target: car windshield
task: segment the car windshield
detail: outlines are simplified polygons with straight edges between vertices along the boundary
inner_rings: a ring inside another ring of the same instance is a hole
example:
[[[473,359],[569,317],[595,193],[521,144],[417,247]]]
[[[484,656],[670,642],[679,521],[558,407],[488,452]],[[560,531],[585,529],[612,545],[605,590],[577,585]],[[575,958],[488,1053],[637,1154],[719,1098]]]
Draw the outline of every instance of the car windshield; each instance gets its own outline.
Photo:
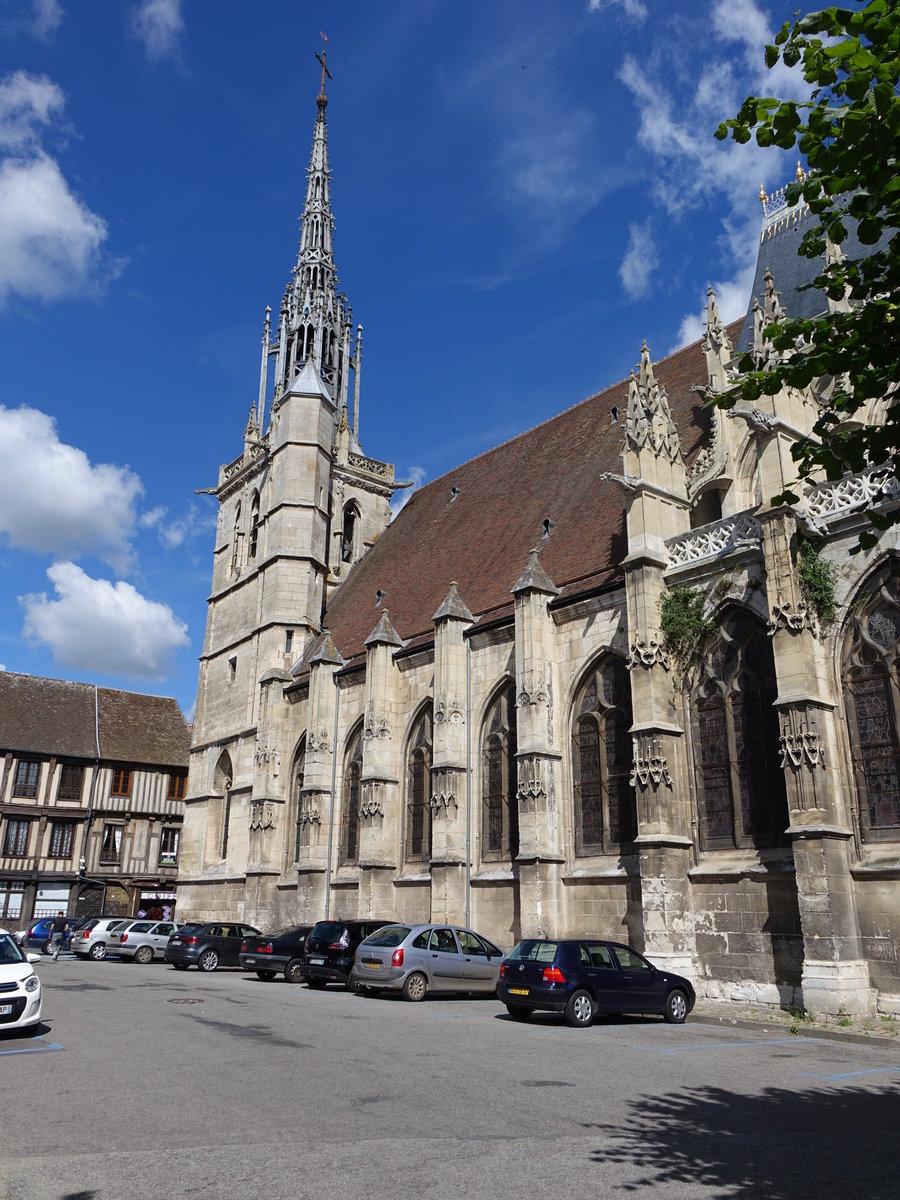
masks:
[[[319,939],[326,939],[338,937],[343,933],[345,927],[343,922],[331,921],[320,921],[315,925],[310,936]]]
[[[22,953],[20,949],[9,935],[0,935],[0,965],[7,965],[16,964],[27,961]]]
[[[186,924],[180,927],[176,931],[177,935],[197,933],[196,932],[201,930],[206,927],[199,923],[193,923],[189,924]]]
[[[398,926],[390,926],[379,930],[365,939],[363,946],[395,947],[401,944],[412,930],[408,927]]]
[[[556,956],[559,944],[557,942],[538,940],[524,940],[516,945],[507,957],[512,961],[525,961],[547,963],[552,963]]]

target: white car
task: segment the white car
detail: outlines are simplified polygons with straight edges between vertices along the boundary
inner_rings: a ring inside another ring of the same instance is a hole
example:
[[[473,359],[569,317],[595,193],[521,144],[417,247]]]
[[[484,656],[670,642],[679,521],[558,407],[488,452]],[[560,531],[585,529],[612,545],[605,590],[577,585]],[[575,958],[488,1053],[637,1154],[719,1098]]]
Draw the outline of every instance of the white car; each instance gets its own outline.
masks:
[[[40,955],[23,953],[9,934],[1,934],[0,939],[0,1031],[35,1025],[41,1020],[42,1008],[42,993],[40,981],[31,964],[40,961]]]

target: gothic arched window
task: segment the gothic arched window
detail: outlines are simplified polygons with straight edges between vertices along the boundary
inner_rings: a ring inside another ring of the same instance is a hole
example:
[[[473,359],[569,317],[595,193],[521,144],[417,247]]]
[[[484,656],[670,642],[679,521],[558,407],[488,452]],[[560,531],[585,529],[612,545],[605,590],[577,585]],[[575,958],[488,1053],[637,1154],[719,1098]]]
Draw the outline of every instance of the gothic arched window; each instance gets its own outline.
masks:
[[[576,698],[572,748],[575,810],[575,852],[580,855],[614,852],[633,840],[637,833],[634,791],[630,782],[633,753],[631,733],[632,713],[630,682],[625,664],[617,657],[608,654],[589,671]]]
[[[344,511],[341,550],[341,560],[348,563],[354,560],[356,545],[356,531],[359,513],[356,505],[352,503],[347,505]]]
[[[691,697],[695,735],[695,764],[699,796],[701,845],[705,849],[772,846],[783,842],[788,819],[784,774],[779,761],[779,734],[775,702],[777,691],[772,644],[759,623],[743,610],[731,612],[721,624],[718,641],[705,661],[703,677]]]
[[[410,861],[429,859],[431,854],[431,788],[430,783],[432,755],[432,712],[430,706],[422,712],[411,731],[407,756],[405,858]]]
[[[486,860],[515,859],[518,853],[518,810],[516,757],[517,743],[515,686],[509,683],[495,698],[488,709],[483,727],[482,748],[482,858]]]
[[[845,640],[842,667],[852,760],[858,796],[860,820],[863,836],[869,839],[900,837],[900,582],[885,573],[879,580],[868,601],[852,618]]]
[[[235,513],[233,525],[233,534],[231,568],[231,573],[234,574],[237,570],[240,564],[240,523],[242,510],[240,502],[238,502],[235,509]]]
[[[361,727],[350,739],[345,759],[342,810],[342,824],[340,854],[340,865],[353,865],[358,862],[359,840],[360,786],[362,763],[362,750]]]
[[[258,493],[254,493],[251,505],[250,534],[248,553],[248,557],[252,560],[256,557],[258,544],[259,522],[259,497]]]
[[[219,826],[220,837],[218,849],[218,857],[222,859],[226,857],[228,847],[233,770],[231,758],[227,751],[223,751],[219,758],[215,769],[213,781],[213,792],[219,799],[221,815]]]

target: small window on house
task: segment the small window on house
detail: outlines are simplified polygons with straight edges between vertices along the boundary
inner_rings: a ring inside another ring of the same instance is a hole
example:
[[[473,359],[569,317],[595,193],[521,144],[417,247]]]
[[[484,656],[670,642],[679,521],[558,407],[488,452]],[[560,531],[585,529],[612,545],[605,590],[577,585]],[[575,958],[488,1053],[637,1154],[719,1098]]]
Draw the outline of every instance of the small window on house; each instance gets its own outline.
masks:
[[[27,847],[30,821],[17,819],[7,819],[3,844],[3,855],[10,857],[24,857],[27,852]]]
[[[119,768],[114,768],[110,794],[114,796],[129,796],[131,792],[132,780],[132,773],[131,768],[121,767]]]
[[[65,800],[80,800],[82,795],[84,774],[84,769],[82,765],[63,763],[61,767],[60,780],[56,799]]]
[[[36,798],[40,767],[39,762],[20,760],[17,764],[13,790],[13,796],[24,798]]]
[[[168,827],[161,830],[158,866],[177,866],[179,828]]]
[[[228,679],[229,683],[233,683],[236,679],[237,655],[232,655],[228,660]]]
[[[293,640],[294,635],[293,630],[286,630],[285,635],[284,654],[287,655],[292,654]]]
[[[52,823],[48,853],[49,857],[69,859],[72,855],[73,837],[75,827],[73,822],[62,822],[56,821]]]
[[[184,799],[186,791],[187,772],[172,772],[169,776],[169,782],[167,799],[171,801],[179,801]]]
[[[116,824],[105,824],[103,831],[103,836],[99,860],[101,864],[118,864],[121,859],[121,845],[123,826]]]

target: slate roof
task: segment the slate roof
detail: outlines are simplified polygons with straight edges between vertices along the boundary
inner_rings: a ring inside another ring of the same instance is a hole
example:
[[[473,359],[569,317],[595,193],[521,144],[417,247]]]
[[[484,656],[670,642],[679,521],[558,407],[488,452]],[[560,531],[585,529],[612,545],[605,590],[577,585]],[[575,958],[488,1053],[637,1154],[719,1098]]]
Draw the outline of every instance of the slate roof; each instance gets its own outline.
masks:
[[[93,685],[0,671],[0,751],[89,759],[96,759],[94,693]],[[102,760],[167,767],[187,768],[191,733],[175,699],[98,688],[96,698]]]
[[[603,471],[621,472],[628,385],[627,378],[511,440],[475,458],[417,490],[376,543],[355,566],[333,597],[322,620],[341,655],[348,661],[364,653],[365,643],[386,609],[399,636],[414,645],[427,645],[433,635],[432,619],[455,579],[461,599],[482,624],[513,613],[513,589],[528,564],[530,550],[539,548],[541,566],[565,598],[622,581],[626,550],[625,495],[618,483],[598,479]],[[708,380],[705,360],[699,341],[654,364],[655,377],[665,386],[686,459],[691,462],[709,432],[712,416],[691,388]],[[548,539],[542,538],[544,520],[554,522]],[[740,321],[728,326],[729,337],[737,338]],[[386,593],[378,610],[375,605],[378,590]],[[618,408],[618,422],[611,423],[612,407]]]

